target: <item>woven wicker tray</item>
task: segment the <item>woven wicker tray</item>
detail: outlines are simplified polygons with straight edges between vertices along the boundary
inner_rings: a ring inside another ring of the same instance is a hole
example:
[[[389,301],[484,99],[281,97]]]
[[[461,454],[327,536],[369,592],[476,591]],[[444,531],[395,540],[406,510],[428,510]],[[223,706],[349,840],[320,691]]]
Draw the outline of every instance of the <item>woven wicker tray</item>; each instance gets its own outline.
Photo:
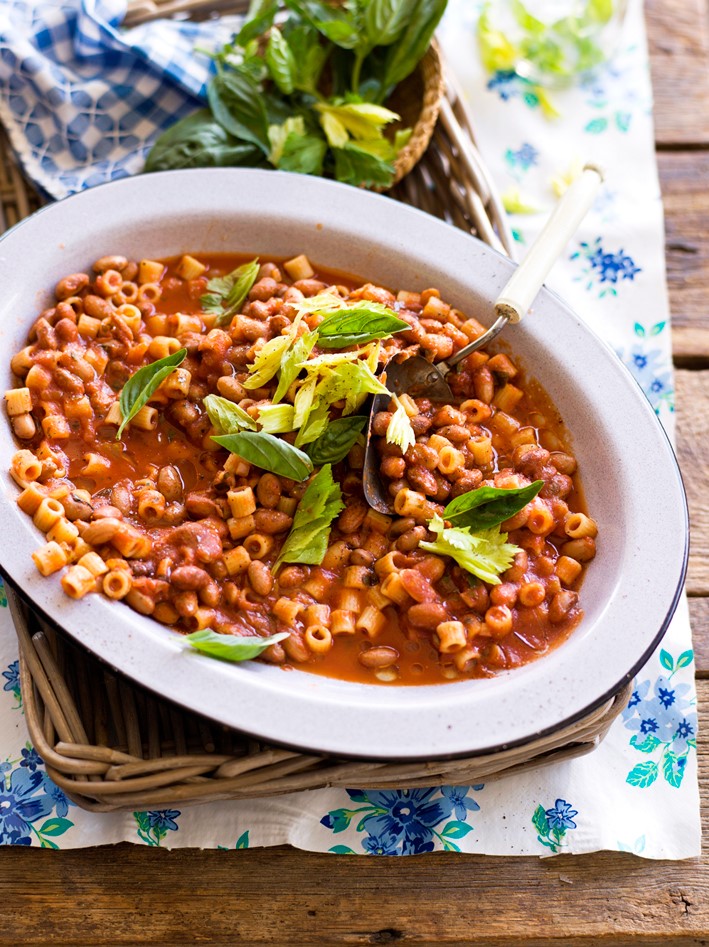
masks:
[[[271,795],[329,786],[379,788],[472,783],[578,756],[595,748],[630,697],[630,685],[578,723],[523,746],[484,756],[411,764],[334,760],[267,745],[181,709],[116,674],[36,614],[8,587],[8,600],[19,641],[21,685],[25,715],[32,742],[44,760],[48,774],[80,807],[95,811],[149,808]],[[501,204],[475,143],[470,117],[458,90],[435,50],[422,65],[418,81],[421,89],[420,136],[430,143],[409,156],[405,175],[389,194],[473,234],[500,251],[512,255],[513,243]],[[10,227],[41,205],[41,199],[19,172],[4,138],[0,142],[0,229]],[[238,0],[207,3],[203,0],[131,0],[128,13],[133,24],[167,13],[234,12],[242,7]]]
[[[267,796],[329,786],[384,789],[449,784],[469,784],[579,756],[596,748],[631,695],[630,685],[577,724],[521,747],[468,758],[409,764],[337,760],[271,746],[182,710],[116,674],[67,639],[34,612],[8,587],[8,600],[20,645],[20,681],[26,720],[32,742],[46,764],[47,773],[79,806],[94,811],[148,808]]]

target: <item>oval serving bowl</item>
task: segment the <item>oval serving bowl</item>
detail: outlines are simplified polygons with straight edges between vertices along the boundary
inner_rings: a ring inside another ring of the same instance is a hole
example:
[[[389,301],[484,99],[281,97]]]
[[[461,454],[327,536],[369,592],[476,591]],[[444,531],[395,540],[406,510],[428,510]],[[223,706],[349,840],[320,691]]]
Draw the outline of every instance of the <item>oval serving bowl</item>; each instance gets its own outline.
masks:
[[[529,374],[543,384],[570,430],[588,506],[599,526],[599,552],[589,569],[580,594],[585,617],[566,642],[537,661],[494,678],[416,687],[356,684],[254,662],[231,666],[187,650],[175,632],[97,594],[73,602],[62,592],[58,574],[42,579],[30,558],[43,537],[16,504],[18,488],[7,472],[16,446],[7,422],[0,425],[0,521],[2,570],[32,603],[93,653],[148,688],[188,708],[264,740],[312,752],[382,760],[421,760],[478,754],[522,744],[579,720],[603,703],[634,675],[662,636],[676,607],[686,568],[688,527],[683,486],[669,442],[644,395],[609,347],[593,334],[561,299],[545,288],[536,299],[533,316],[508,332],[508,343]],[[8,232],[0,242],[3,290],[0,306],[0,374],[4,389],[13,386],[9,363],[57,281],[106,254],[161,258],[189,251],[257,253],[263,257],[305,253],[316,263],[397,289],[440,288],[445,299],[468,314],[488,323],[493,301],[515,265],[479,241],[419,211],[380,196],[324,180],[270,171],[210,169],[166,172],[106,184],[43,209]]]

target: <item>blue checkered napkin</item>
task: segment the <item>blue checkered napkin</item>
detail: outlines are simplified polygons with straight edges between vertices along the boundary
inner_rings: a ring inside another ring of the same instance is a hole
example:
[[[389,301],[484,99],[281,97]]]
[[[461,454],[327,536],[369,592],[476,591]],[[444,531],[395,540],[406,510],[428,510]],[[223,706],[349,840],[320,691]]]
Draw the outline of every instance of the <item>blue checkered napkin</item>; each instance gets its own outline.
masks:
[[[52,197],[61,198],[79,190],[140,171],[151,143],[163,130],[204,103],[205,88],[210,72],[210,59],[195,49],[216,49],[229,39],[238,21],[226,18],[197,24],[185,21],[157,20],[125,31],[119,27],[126,10],[125,0],[0,0],[0,117],[28,176]]]

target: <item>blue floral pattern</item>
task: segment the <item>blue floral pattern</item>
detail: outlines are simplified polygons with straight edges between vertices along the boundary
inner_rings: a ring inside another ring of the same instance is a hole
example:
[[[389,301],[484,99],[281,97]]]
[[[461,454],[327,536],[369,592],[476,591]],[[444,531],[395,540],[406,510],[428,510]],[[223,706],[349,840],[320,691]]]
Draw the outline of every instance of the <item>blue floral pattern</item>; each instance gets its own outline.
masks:
[[[591,120],[587,121],[583,128],[586,133],[596,135],[614,130],[626,135],[630,130],[635,113],[647,111],[647,104],[643,103],[637,91],[631,86],[625,88],[623,97],[614,102],[611,92],[617,90],[625,70],[609,61],[602,69],[584,78],[580,85],[586,95],[586,104],[597,113]]]
[[[618,291],[617,287],[620,282],[634,280],[636,275],[642,271],[632,258],[621,249],[615,252],[608,252],[604,249],[600,235],[592,242],[579,242],[579,249],[568,258],[573,261],[577,260],[582,263],[581,274],[575,279],[585,281],[587,290],[598,289],[599,298],[609,295],[617,295]]]
[[[619,840],[618,843],[618,851],[631,853],[637,855],[642,855],[645,850],[646,844],[646,835],[642,834],[631,843],[623,842]]]
[[[31,772],[35,772],[43,765],[43,761],[35,749],[31,745],[27,744],[21,751],[21,755],[20,766],[28,768]]]
[[[646,342],[641,342],[626,350],[622,349],[618,350],[618,355],[634,376],[654,410],[659,414],[662,407],[666,407],[670,412],[674,412],[674,390],[672,372],[668,365],[663,350],[659,348],[648,348]],[[638,327],[643,328],[636,324],[636,335]]]
[[[14,709],[22,709],[22,699],[19,678],[19,660],[14,660],[1,675],[6,679],[2,689],[11,693],[15,700],[16,704]]]
[[[42,757],[27,743],[21,752],[21,759],[18,766],[8,760],[0,766],[0,844],[29,846],[37,843],[44,848],[58,849],[59,845],[54,840],[73,826],[73,822],[65,818],[71,803],[62,791],[49,778],[43,768]],[[54,817],[46,818],[54,813]]]
[[[380,791],[346,790],[352,802],[365,804],[356,808],[332,810],[321,819],[321,824],[335,833],[344,832],[357,816],[356,832],[367,832],[360,844],[366,853],[376,855],[392,855],[415,854],[431,851],[436,847],[449,851],[461,851],[454,840],[464,838],[474,828],[467,820],[468,814],[479,810],[479,805],[469,794],[470,789],[477,791],[483,789],[483,784],[470,787],[443,787],[436,789],[384,790]],[[353,853],[353,849],[340,845],[331,848],[330,852]]]
[[[539,152],[530,144],[526,142],[516,149],[508,148],[505,152],[505,163],[514,177],[519,178],[533,167],[538,164]]]
[[[678,788],[682,784],[689,755],[696,747],[697,725],[696,701],[689,683],[675,683],[672,679],[681,668],[687,667],[693,662],[693,652],[688,650],[680,654],[676,661],[669,652],[663,649],[660,653],[660,663],[669,673],[659,677],[652,683],[650,679],[636,680],[630,702],[622,715],[625,727],[634,732],[629,742],[634,749],[653,758],[636,764],[627,774],[626,782],[639,788],[647,788],[657,781],[660,774],[671,787]]]
[[[546,810],[542,804],[537,806],[532,817],[532,823],[537,831],[537,840],[554,854],[558,854],[565,845],[564,839],[568,830],[577,829],[577,823],[573,820],[579,813],[572,805],[562,798],[557,798],[553,806]]]
[[[526,79],[520,76],[515,71],[497,70],[487,82],[487,89],[491,92],[496,93],[502,101],[506,102],[519,98],[527,106],[532,109],[540,108],[547,117],[556,117],[557,112],[543,89]]]
[[[153,847],[159,847],[169,831],[178,831],[179,827],[177,821],[181,814],[181,810],[156,810],[133,813],[137,826],[137,836],[146,844]]]

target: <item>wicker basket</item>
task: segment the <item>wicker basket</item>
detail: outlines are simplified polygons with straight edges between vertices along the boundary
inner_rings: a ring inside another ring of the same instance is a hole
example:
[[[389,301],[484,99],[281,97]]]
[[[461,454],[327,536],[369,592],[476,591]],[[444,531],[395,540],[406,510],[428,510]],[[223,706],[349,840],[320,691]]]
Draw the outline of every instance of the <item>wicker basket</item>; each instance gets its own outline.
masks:
[[[93,811],[132,810],[231,799],[259,797],[328,786],[379,788],[471,783],[579,756],[596,747],[631,695],[628,686],[586,718],[551,735],[519,747],[484,756],[411,764],[335,760],[269,746],[181,709],[116,674],[40,618],[8,587],[8,600],[19,639],[21,684],[26,721],[33,743],[45,761],[48,774],[79,806]],[[419,120],[430,126],[412,137],[405,175],[390,194],[473,234],[511,256],[513,243],[500,202],[477,149],[470,120],[462,98],[434,49],[420,68],[416,81],[423,101],[418,108]],[[42,201],[18,172],[6,142],[0,141],[0,224],[9,227],[38,207]],[[131,25],[161,15],[180,13],[195,16],[243,9],[238,0],[134,0],[129,5]],[[400,105],[406,122],[412,118]]]
[[[438,117],[440,102],[444,92],[444,84],[440,59],[437,47],[433,43],[415,71],[395,91],[387,106],[400,115],[402,120],[389,127],[392,133],[399,128],[412,128],[412,134],[406,146],[401,150],[394,166],[395,171],[393,185],[403,179],[420,159],[428,146]],[[159,17],[188,15],[194,18],[212,16],[216,13],[242,13],[248,8],[248,3],[243,0],[222,0],[216,4],[211,0],[129,0],[124,25],[130,27]]]
[[[384,763],[377,761],[342,761],[266,745],[246,735],[224,728],[155,697],[113,672],[65,638],[28,608],[11,588],[6,591],[20,646],[20,680],[26,721],[33,744],[45,762],[47,773],[80,807],[94,811],[132,810],[267,796],[324,787],[395,788],[450,784],[469,784],[573,758],[595,749],[631,695],[630,685],[578,723],[526,745],[488,755],[421,763]]]

